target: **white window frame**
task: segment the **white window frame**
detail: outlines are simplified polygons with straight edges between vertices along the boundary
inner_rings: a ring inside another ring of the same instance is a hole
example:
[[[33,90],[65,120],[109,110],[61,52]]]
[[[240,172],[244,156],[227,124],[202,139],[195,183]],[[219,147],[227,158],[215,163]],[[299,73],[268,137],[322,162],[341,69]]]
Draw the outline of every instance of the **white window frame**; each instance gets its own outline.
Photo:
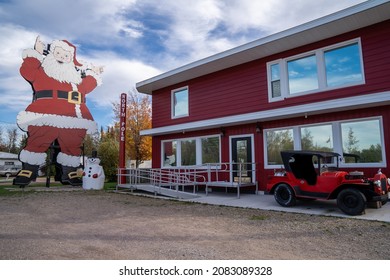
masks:
[[[365,84],[365,78],[363,58],[362,51],[361,38],[359,37],[339,43],[303,53],[296,55],[271,61],[266,64],[267,68],[268,102],[274,102],[284,100],[284,99],[309,94],[342,88],[349,87],[357,85]],[[361,68],[362,80],[357,82],[353,83],[344,84],[339,86],[327,86],[326,77],[326,71],[325,66],[324,53],[331,50],[350,45],[357,43],[359,48],[360,62]],[[318,89],[311,90],[307,91],[290,94],[289,89],[289,85],[287,65],[289,61],[290,61],[306,57],[311,55],[315,55],[317,63]],[[271,83],[272,79],[271,72],[271,66],[275,64],[279,64],[280,74],[280,80],[281,96],[277,97],[272,97],[272,87]]]
[[[383,118],[380,116],[376,117],[363,118],[355,119],[349,119],[336,122],[338,123],[339,136],[341,140],[337,148],[337,151],[335,147],[335,152],[337,152],[342,155],[343,153],[342,137],[341,128],[341,124],[343,123],[354,122],[359,122],[373,120],[378,120],[379,122],[380,138],[382,151],[382,162],[380,163],[345,163],[343,159],[340,164],[340,167],[365,167],[370,168],[368,167],[377,168],[385,168],[387,167],[386,163],[387,163],[385,150],[386,151],[384,136],[383,123]]]
[[[267,131],[281,130],[292,129],[293,133],[294,147],[295,150],[301,150],[301,140],[300,129],[307,126],[332,125],[332,131],[333,151],[342,155],[343,155],[343,148],[341,128],[341,124],[351,122],[360,122],[372,120],[378,120],[380,128],[379,128],[381,133],[380,138],[382,150],[382,162],[374,163],[345,163],[343,157],[341,156],[341,161],[338,167],[345,168],[386,168],[387,166],[385,141],[384,136],[383,120],[382,116],[372,116],[374,117],[351,119],[347,119],[338,121],[330,122],[315,123],[309,124],[286,127],[281,127],[266,129],[264,129],[263,138],[263,148],[264,152],[263,156],[264,160],[264,169],[273,169],[282,167],[280,164],[276,165],[272,165],[268,164],[267,157]]]
[[[161,141],[161,168],[176,168],[178,163],[178,143],[176,142],[176,153],[175,157],[176,162],[176,166],[165,166],[164,164],[165,156],[164,143],[176,141],[176,138],[171,140],[167,140]],[[180,159],[181,161],[181,158]]]
[[[161,168],[168,169],[182,169],[195,167],[198,168],[207,168],[207,166],[202,166],[202,151],[201,147],[202,143],[201,139],[209,138],[218,137],[219,141],[219,162],[221,162],[221,136],[217,134],[215,135],[210,135],[195,137],[171,139],[161,141]],[[194,165],[184,165],[186,166],[181,165],[181,145],[182,141],[186,141],[187,140],[195,140],[196,146],[196,164]],[[169,142],[173,142],[171,141],[176,141],[176,166],[164,166],[164,143]]]
[[[189,97],[190,93],[189,92],[189,87],[187,86],[183,86],[185,87],[178,88],[171,91],[171,118],[174,119],[185,117],[188,117],[189,115]],[[187,114],[175,115],[175,93],[182,91],[184,90],[187,90],[188,97],[187,106]]]

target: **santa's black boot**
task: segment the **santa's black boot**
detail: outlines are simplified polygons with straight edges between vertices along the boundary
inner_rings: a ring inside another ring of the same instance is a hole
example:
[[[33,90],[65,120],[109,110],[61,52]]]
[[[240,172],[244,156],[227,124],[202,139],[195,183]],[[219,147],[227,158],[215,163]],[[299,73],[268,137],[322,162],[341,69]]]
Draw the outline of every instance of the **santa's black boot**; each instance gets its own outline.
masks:
[[[27,163],[23,163],[23,167],[22,170],[19,171],[13,181],[13,185],[17,185],[21,187],[24,187],[29,184],[36,179],[39,166],[40,165],[32,165]]]
[[[61,181],[62,184],[67,185],[69,184],[73,186],[81,186],[82,184],[82,179],[80,175],[77,171],[77,168],[73,167],[66,166],[62,166],[62,170]]]

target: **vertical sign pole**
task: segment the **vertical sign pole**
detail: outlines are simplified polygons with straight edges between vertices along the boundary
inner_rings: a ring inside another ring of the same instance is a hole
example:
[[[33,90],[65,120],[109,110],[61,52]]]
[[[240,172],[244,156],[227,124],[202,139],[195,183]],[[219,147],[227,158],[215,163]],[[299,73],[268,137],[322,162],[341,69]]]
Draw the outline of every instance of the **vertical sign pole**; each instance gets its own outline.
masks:
[[[119,150],[119,174],[125,174],[125,170],[124,169],[126,165],[125,164],[125,150],[126,130],[126,110],[127,94],[122,92],[121,96],[120,109],[120,134],[119,145],[120,143]],[[125,184],[126,182],[126,177],[124,176],[119,176],[120,180],[119,184]]]

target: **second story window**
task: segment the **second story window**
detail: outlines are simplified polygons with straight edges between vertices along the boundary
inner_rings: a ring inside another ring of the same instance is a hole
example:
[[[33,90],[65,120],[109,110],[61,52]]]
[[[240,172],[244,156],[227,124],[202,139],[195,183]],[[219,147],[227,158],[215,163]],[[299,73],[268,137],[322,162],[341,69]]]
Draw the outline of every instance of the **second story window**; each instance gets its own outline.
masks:
[[[360,83],[363,81],[363,73],[361,60],[360,53],[360,48],[358,42],[351,44],[337,48],[325,51],[324,54],[325,65],[326,75],[326,86],[331,87],[341,86],[349,84]]]
[[[184,117],[189,115],[189,96],[188,87],[184,87],[179,89],[173,90],[171,95],[172,101],[172,118]]]
[[[270,77],[271,83],[271,87],[270,89],[272,98],[280,97],[281,96],[281,92],[280,73],[280,65],[279,63],[275,63],[270,66],[271,74],[271,79]]]
[[[267,63],[269,101],[272,102],[295,96],[314,93],[344,87],[351,86],[364,83],[364,74],[360,39],[358,38],[291,57],[281,59]]]
[[[293,94],[310,91],[318,89],[318,79],[316,58],[315,55],[309,55],[309,56],[298,58],[287,62],[288,82],[288,88],[291,95]]]

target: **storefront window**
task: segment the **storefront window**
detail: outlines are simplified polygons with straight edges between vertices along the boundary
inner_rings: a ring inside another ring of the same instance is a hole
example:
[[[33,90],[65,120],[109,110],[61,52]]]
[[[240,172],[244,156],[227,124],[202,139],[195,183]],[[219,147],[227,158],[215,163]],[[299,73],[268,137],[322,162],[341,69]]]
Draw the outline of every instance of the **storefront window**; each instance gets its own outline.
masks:
[[[281,150],[291,150],[294,148],[293,133],[293,129],[285,129],[283,130],[272,130],[266,132],[267,152],[267,161],[268,165],[278,165],[282,164],[282,160],[280,154]]]
[[[386,160],[383,133],[383,125],[380,117],[368,119],[358,119],[347,121],[336,121],[332,123],[312,125],[310,126],[296,126],[283,129],[275,129],[265,130],[264,136],[265,146],[265,165],[269,168],[275,168],[283,163],[279,154],[283,150],[305,150],[331,152],[335,152],[343,156],[339,166],[347,165],[349,167],[355,166],[376,167],[383,167]]]
[[[209,163],[218,163],[220,160],[220,152],[219,141],[219,137],[211,137],[209,138],[205,138],[201,139],[202,151],[202,164]]]
[[[221,158],[220,153],[220,136],[205,136],[188,139],[179,139],[167,141],[162,141],[162,152],[163,156],[162,161],[162,167],[174,167],[195,166],[199,166],[203,164],[210,163],[219,163]]]
[[[377,119],[375,120],[358,121],[352,122],[342,123],[341,126],[343,149],[345,163],[379,163],[383,162],[382,151],[382,135],[380,127],[380,123]]]
[[[181,166],[197,165],[196,164],[196,144],[195,140],[183,140],[185,141],[181,141]]]
[[[301,135],[301,144],[302,150],[321,151],[333,151],[333,144],[332,127],[329,123],[329,125],[321,125],[317,126],[303,127],[300,129]]]
[[[177,160],[177,142],[175,141],[166,141],[168,142],[163,142],[163,165],[164,167],[175,166],[177,165],[176,158]]]

